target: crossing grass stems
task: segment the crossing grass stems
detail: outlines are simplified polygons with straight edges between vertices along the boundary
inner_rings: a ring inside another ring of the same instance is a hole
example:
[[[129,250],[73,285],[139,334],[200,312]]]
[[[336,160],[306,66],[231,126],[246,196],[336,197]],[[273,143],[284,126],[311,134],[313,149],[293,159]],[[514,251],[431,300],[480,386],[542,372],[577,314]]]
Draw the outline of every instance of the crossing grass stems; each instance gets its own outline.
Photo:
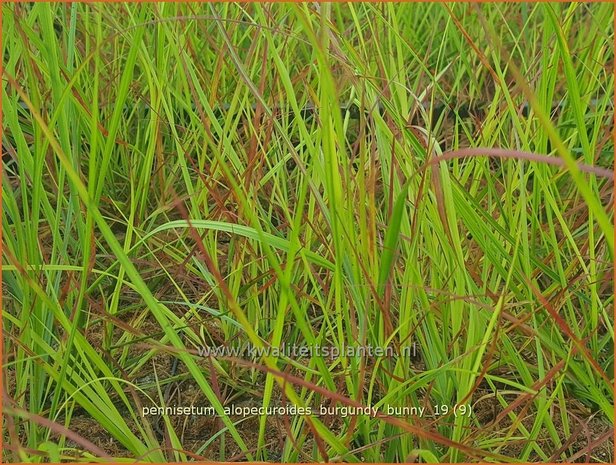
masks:
[[[221,460],[421,462],[613,460],[613,139],[613,4],[231,4],[4,4],[3,9],[3,169],[2,173],[4,442],[6,461],[158,461]],[[235,416],[226,407],[245,404],[268,409],[285,406],[365,408],[366,415]],[[217,417],[142,416],[142,407],[179,403],[213,406]],[[202,346],[259,347],[256,361],[234,356],[199,356]],[[339,357],[270,355],[280,345],[336,348]],[[348,356],[348,346],[387,348],[383,357]],[[422,415],[386,415],[412,407]],[[469,406],[471,415],[454,415],[458,405]]]

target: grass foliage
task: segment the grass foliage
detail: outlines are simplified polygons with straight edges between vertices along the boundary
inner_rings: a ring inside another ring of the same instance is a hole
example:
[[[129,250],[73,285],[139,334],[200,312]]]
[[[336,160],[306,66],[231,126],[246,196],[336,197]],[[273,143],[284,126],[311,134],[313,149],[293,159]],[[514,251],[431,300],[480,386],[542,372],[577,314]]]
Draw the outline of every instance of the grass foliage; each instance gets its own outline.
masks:
[[[613,460],[613,178],[590,167],[613,168],[613,4],[142,4],[3,4],[2,166],[4,443],[6,461],[98,460],[105,456],[150,461],[220,460],[421,462]],[[377,416],[238,416],[224,412],[230,405],[289,406],[376,406]],[[281,356],[200,356],[202,347],[269,348],[291,346],[334,348],[344,355]],[[217,416],[142,416],[143,405],[213,406]],[[425,407],[424,416],[386,416],[386,407]],[[386,348],[392,352],[378,357],[346,355],[349,347]],[[475,149],[473,157],[460,149],[482,148],[508,149],[509,157]],[[471,414],[454,413],[454,406],[468,406]]]

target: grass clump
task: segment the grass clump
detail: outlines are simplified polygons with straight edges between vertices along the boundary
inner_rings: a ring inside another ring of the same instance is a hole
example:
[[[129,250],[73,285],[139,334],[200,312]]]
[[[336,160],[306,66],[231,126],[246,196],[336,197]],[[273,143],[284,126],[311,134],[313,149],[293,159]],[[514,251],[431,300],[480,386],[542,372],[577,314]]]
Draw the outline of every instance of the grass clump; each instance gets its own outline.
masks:
[[[155,4],[31,4],[3,4],[3,226],[4,432],[6,461],[191,460],[498,462],[613,461],[613,113],[613,5],[609,4]],[[266,414],[294,407],[295,415]],[[154,405],[163,414],[143,414]],[[192,408],[212,409],[197,415]]]

